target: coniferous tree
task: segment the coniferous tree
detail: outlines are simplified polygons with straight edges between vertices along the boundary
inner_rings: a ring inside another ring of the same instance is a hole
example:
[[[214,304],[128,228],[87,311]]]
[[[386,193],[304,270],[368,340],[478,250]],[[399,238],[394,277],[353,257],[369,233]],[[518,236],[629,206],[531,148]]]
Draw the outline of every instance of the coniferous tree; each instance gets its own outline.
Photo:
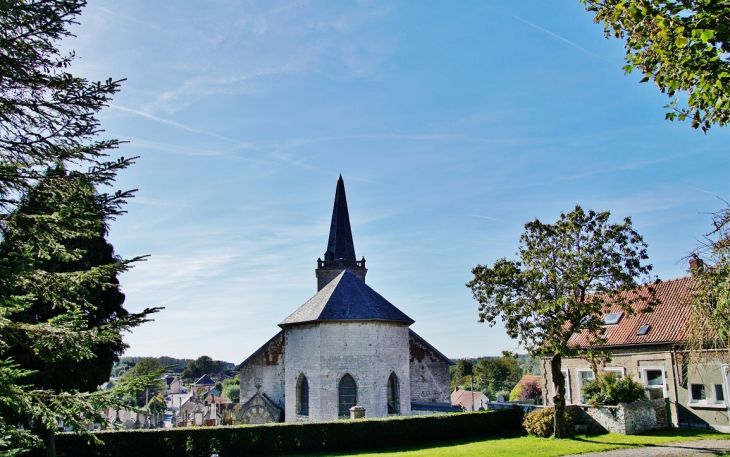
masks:
[[[120,336],[116,341],[98,342],[88,349],[95,355],[93,359],[85,360],[63,357],[53,362],[45,362],[31,349],[19,344],[11,344],[6,354],[20,364],[22,368],[36,371],[26,379],[34,387],[42,389],[94,391],[102,383],[108,380],[112,366],[126,347]],[[31,214],[37,216],[50,216],[59,209],[60,202],[54,200],[57,195],[49,190],[57,188],[55,181],[64,180],[73,182],[80,192],[86,194],[85,203],[79,206],[79,211],[86,212],[92,218],[103,219],[103,214],[93,214],[101,209],[96,201],[97,195],[90,184],[84,190],[83,175],[73,172],[69,174],[61,164],[49,169],[43,179],[25,195],[15,214]],[[105,224],[100,224],[97,234],[69,239],[63,243],[64,250],[78,250],[80,257],[69,262],[55,257],[48,259],[37,259],[36,266],[43,271],[55,273],[71,273],[96,267],[114,265],[121,261],[114,253],[113,246],[104,239],[108,229]],[[87,328],[92,329],[125,318],[129,314],[123,307],[125,297],[118,287],[119,283],[116,273],[112,271],[105,283],[90,284],[82,292],[86,301],[78,305],[87,322]],[[30,324],[46,322],[63,314],[64,310],[53,306],[50,302],[37,298],[29,302],[29,307],[9,317],[15,321]],[[29,241],[23,238],[28,232],[21,227],[14,227],[7,231],[0,244],[0,257],[5,258],[11,255],[13,250]],[[16,291],[16,295],[24,295],[29,292],[28,287],[21,287]]]
[[[20,365],[28,358],[30,367],[48,367],[67,360],[96,362],[99,348],[111,348],[112,353],[120,348],[122,332],[146,321],[155,308],[135,314],[96,315],[97,294],[115,294],[117,274],[128,269],[135,259],[93,262],[93,239],[103,237],[108,222],[122,213],[121,206],[133,192],[98,193],[96,189],[113,183],[116,173],[132,164],[132,159],[109,160],[108,151],[119,146],[118,140],[95,140],[100,131],[96,115],[119,89],[120,81],[90,82],[67,72],[75,56],[59,54],[58,41],[70,35],[67,28],[81,12],[85,0],[0,0],[0,234],[3,238],[0,259],[0,453],[15,455],[44,442],[49,455],[55,455],[54,433],[60,420],[84,434],[86,421],[105,422],[101,414],[106,407],[121,407],[126,392],[140,386],[121,382],[113,391],[79,393],[73,385],[40,389],[33,382],[60,382],[59,372],[43,381],[43,369],[35,372]],[[89,374],[79,388],[88,389],[95,376]],[[62,174],[66,168],[80,171]]]

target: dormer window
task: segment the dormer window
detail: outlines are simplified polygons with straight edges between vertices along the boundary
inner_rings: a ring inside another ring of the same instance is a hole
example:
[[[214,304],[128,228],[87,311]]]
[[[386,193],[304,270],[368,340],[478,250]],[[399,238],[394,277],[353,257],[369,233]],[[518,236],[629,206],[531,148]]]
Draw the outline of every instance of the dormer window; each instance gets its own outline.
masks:
[[[615,325],[619,322],[622,317],[624,313],[623,312],[620,312],[616,313],[610,313],[604,316],[603,320],[605,325]]]

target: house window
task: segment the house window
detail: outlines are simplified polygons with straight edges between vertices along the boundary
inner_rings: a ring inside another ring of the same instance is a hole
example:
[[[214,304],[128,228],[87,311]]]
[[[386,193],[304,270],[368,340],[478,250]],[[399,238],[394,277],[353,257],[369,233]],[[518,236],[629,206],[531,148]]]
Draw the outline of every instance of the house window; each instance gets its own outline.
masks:
[[[400,411],[399,386],[399,382],[397,376],[393,372],[388,379],[387,392],[387,406],[388,414],[398,414]]]
[[[714,384],[715,402],[720,404],[725,403],[725,397],[723,388],[722,384]]]
[[[690,388],[691,394],[691,402],[705,402],[707,399],[705,388],[704,384],[691,384]]]
[[[344,375],[339,384],[339,416],[350,416],[350,407],[356,406],[357,402],[357,387],[354,378],[348,374]]]
[[[617,313],[611,313],[604,316],[603,320],[605,325],[614,325],[618,324],[624,313],[623,312],[619,312]]]
[[[621,367],[607,367],[602,370],[606,373],[614,373],[618,379],[623,378],[625,375],[625,368]]]
[[[309,391],[308,380],[303,374],[300,378],[298,389],[298,403],[297,414],[305,416],[309,416]]]
[[[565,385],[565,395],[566,403],[572,403],[572,396],[570,378],[569,370],[565,369],[567,370],[560,370],[563,372]]]
[[[657,399],[666,398],[664,375],[664,370],[661,368],[642,368],[642,380],[650,400]]]
[[[588,369],[577,369],[576,372],[578,380],[579,396],[581,403],[584,403],[584,399],[582,391],[585,384],[587,382],[595,379],[595,375],[592,370]]]

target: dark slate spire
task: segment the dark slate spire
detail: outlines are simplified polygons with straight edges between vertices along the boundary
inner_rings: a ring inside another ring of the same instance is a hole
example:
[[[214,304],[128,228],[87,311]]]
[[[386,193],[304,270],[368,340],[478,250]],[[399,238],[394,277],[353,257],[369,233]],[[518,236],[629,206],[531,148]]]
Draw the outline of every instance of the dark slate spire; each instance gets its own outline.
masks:
[[[344,184],[342,177],[340,174],[337,184],[328,243],[327,250],[325,254],[325,260],[336,260],[343,259],[355,262],[356,258],[350,223]]]

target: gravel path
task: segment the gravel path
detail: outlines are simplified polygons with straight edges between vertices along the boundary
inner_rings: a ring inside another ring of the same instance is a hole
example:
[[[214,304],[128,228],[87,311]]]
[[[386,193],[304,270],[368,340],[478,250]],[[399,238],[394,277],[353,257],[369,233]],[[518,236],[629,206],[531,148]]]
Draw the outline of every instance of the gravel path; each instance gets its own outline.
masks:
[[[607,451],[578,454],[565,457],[649,457],[672,456],[715,456],[719,453],[730,453],[730,440],[698,440],[694,441],[687,441],[675,443],[667,443],[658,445],[641,447],[618,449]]]

